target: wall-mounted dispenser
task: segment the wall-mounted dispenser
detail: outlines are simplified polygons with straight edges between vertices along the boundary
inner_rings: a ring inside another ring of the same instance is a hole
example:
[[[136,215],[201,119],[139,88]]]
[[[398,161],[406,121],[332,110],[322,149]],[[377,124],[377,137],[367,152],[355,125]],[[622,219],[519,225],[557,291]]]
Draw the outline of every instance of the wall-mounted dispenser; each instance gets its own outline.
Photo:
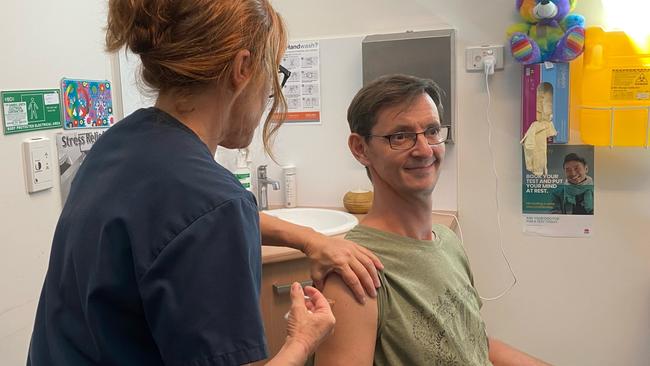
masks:
[[[626,33],[619,31],[607,32],[598,27],[591,27],[586,30],[584,57],[571,65],[572,102],[572,115],[579,123],[580,137],[584,143],[597,146],[625,146],[650,147],[650,61],[649,42],[645,46],[636,44]]]
[[[449,126],[451,131],[449,141],[453,141],[455,134],[456,105],[455,94],[455,34],[453,29],[437,30],[374,35],[366,36],[362,43],[363,71],[363,81],[364,85],[378,77],[384,75],[397,73],[432,79],[445,91],[442,102],[444,111],[441,122],[443,126]]]

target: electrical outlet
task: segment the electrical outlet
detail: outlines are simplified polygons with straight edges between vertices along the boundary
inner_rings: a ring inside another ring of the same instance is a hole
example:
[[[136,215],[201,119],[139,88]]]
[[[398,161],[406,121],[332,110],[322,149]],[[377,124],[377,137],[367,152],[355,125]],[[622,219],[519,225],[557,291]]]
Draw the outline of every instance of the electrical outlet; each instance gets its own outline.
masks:
[[[486,56],[494,56],[496,60],[495,70],[499,70],[504,68],[504,45],[481,45],[483,46],[467,47],[466,50],[466,71],[483,71],[484,68],[483,61]]]
[[[53,172],[51,147],[49,138],[45,137],[36,137],[24,140],[23,143],[24,168],[25,172],[26,186],[28,193],[31,193],[52,188],[53,176]]]

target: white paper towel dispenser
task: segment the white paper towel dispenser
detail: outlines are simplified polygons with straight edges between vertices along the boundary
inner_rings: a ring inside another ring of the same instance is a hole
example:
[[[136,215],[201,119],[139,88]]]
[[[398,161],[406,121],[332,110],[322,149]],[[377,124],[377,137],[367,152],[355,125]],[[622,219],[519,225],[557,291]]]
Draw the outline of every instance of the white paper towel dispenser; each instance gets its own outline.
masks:
[[[367,36],[362,40],[363,78],[364,85],[382,75],[401,73],[434,80],[445,92],[442,98],[443,110],[442,125],[450,127],[451,133],[448,142],[454,141],[455,131],[456,106],[455,95],[455,33],[453,29],[438,30],[372,35]]]

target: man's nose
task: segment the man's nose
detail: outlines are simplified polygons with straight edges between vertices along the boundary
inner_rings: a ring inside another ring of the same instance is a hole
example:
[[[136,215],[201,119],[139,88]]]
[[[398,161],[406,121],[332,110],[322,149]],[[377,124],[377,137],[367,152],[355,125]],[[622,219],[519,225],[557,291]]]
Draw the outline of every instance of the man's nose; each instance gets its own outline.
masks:
[[[412,150],[412,154],[416,156],[429,156],[433,154],[432,147],[428,142],[424,134],[416,135],[416,139],[415,144]]]

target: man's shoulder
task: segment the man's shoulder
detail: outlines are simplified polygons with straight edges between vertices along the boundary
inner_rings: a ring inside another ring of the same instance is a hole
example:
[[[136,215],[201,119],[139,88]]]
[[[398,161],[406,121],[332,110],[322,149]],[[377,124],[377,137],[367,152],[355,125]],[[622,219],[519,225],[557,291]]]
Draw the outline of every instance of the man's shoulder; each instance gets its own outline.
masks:
[[[345,239],[352,241],[369,249],[375,251],[379,250],[387,245],[399,242],[399,236],[385,231],[361,224],[359,224],[352,229],[345,235]]]

